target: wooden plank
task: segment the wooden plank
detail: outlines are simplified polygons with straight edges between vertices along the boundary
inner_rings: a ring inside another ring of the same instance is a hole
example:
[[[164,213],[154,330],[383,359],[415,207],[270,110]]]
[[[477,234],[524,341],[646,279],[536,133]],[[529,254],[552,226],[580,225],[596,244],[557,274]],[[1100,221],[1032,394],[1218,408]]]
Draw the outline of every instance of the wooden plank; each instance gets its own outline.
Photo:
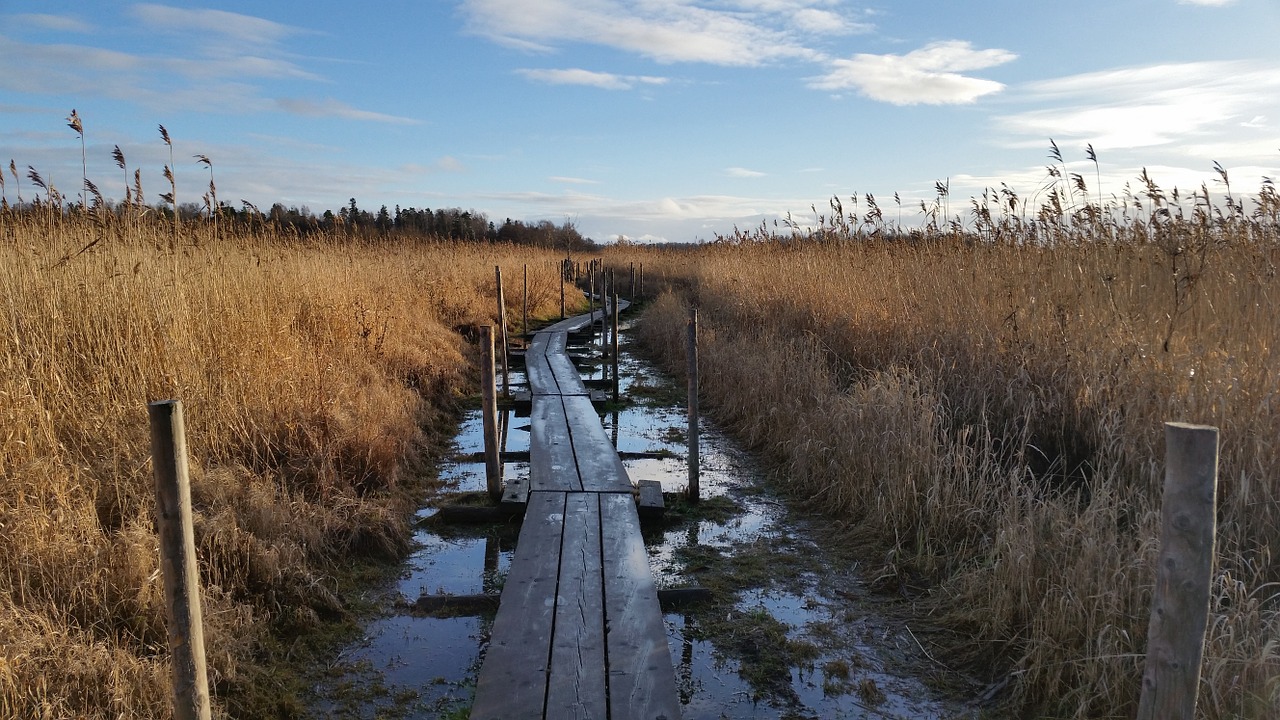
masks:
[[[655,480],[643,480],[638,482],[639,495],[638,512],[642,519],[653,518],[661,518],[665,512],[665,506],[661,483]]]
[[[413,614],[423,614],[439,617],[454,617],[477,616],[492,612],[499,606],[500,595],[496,593],[459,595],[440,595],[424,594],[412,603],[397,603],[397,608]],[[694,586],[661,589],[656,592],[663,613],[669,613],[702,603],[709,602],[714,598],[712,591],[701,587]]]
[[[605,624],[603,600],[599,500],[595,494],[574,493],[567,496],[564,533],[560,553],[560,569],[556,600],[555,622],[551,653],[551,673],[548,686],[546,718],[605,719],[607,715],[605,656]]]
[[[499,506],[504,510],[511,512],[519,512],[519,509],[526,505],[530,491],[530,483],[528,478],[522,477],[507,478]]]
[[[436,513],[422,522],[478,523],[494,523],[507,522],[519,518],[524,512],[524,502],[508,504],[504,498],[504,503],[498,506],[486,505],[481,506],[469,505],[441,505]]]
[[[587,395],[588,391],[577,368],[572,363],[564,353],[553,354],[548,353],[547,359],[561,395]]]
[[[581,491],[582,487],[577,469],[569,427],[564,412],[563,398],[556,396],[535,396],[531,412],[530,466],[529,478],[531,491]]]
[[[556,381],[560,394],[588,394],[580,374],[569,358],[566,352],[567,334],[563,332],[553,333],[548,343],[546,358]]]
[[[629,494],[601,494],[599,498],[601,505],[605,608],[608,621],[607,640],[611,720],[668,718],[674,720],[681,718],[673,668],[658,599],[642,538],[635,506]]]
[[[526,356],[526,371],[531,393],[535,394],[556,393],[558,389],[553,372],[547,358],[547,349],[550,336],[544,333],[538,333],[532,342]]]
[[[564,396],[563,400],[566,419],[573,442],[574,453],[583,490],[597,492],[615,492],[630,493],[632,486],[625,468],[589,399],[581,396]]]
[[[539,332],[562,332],[571,333],[578,332],[589,324],[591,316],[587,313],[567,318],[544,328]]]
[[[549,652],[553,628],[554,606],[549,600],[555,597],[559,570],[559,552],[564,526],[565,495],[561,493],[535,493],[531,497],[510,570],[503,588],[500,605],[491,630],[491,638],[477,682],[475,703],[470,716],[472,720],[542,720],[547,687]]]

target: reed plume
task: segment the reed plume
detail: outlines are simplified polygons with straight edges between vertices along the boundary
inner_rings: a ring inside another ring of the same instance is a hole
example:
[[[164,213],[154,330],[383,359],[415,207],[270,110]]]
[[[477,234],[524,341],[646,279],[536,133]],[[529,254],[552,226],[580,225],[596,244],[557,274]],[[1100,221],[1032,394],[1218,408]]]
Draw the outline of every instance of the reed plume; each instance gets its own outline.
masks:
[[[178,206],[176,199],[176,182],[173,171],[174,164],[173,157],[173,144],[169,133],[163,124],[159,124],[158,128],[163,141],[169,149],[170,163],[164,167],[164,177],[170,182],[171,189],[169,193],[160,196],[173,207],[173,237],[170,248],[176,248],[178,241],[180,221]]]
[[[86,191],[88,179],[87,176],[87,160],[85,144],[83,124],[81,119],[78,115],[77,111],[73,108],[70,114],[66,119],[69,128],[73,129],[77,133],[80,140],[82,154],[82,176],[81,209],[87,209],[88,205]]]

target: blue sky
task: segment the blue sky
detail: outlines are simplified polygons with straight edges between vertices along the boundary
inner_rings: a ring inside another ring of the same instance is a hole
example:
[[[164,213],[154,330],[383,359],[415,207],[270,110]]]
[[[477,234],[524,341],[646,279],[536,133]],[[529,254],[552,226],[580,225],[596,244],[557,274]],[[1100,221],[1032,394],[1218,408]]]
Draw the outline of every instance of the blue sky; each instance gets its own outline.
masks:
[[[14,160],[23,179],[6,178],[10,202],[31,165],[69,196],[79,195],[80,143],[64,119],[74,107],[84,122],[90,176],[109,197],[123,197],[124,177],[110,157],[118,144],[131,167],[142,167],[148,202],[158,202],[168,155],[156,127],[163,123],[174,140],[179,201],[199,200],[209,173],[192,155],[209,156],[222,201],[337,209],[353,196],[361,205],[476,209],[494,219],[571,221],[595,240],[703,240],[789,214],[803,222],[833,196],[874,193],[888,217],[896,217],[895,191],[902,197],[904,222],[919,220],[919,199],[932,199],[935,181],[950,181],[953,211],[986,187],[1007,183],[1029,197],[1044,180],[1050,137],[1096,193],[1095,167],[1084,158],[1087,143],[1097,150],[1103,195],[1118,194],[1145,166],[1163,187],[1220,189],[1212,163],[1224,165],[1237,192],[1255,193],[1264,177],[1280,175],[1280,6],[1276,0],[986,0],[979,2],[928,0],[479,0],[151,3],[0,0],[0,164]]]

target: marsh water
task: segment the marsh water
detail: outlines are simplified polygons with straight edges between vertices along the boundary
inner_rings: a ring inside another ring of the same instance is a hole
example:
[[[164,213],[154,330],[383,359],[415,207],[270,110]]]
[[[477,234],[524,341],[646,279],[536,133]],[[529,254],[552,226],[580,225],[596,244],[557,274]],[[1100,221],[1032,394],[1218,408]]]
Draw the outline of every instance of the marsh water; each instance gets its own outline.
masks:
[[[692,507],[676,497],[687,487],[686,428],[682,388],[632,351],[624,324],[620,379],[622,402],[603,411],[602,421],[623,457],[632,481],[660,480],[670,506],[665,520],[644,530],[651,566],[659,588],[698,586],[712,590],[713,601],[663,612],[684,718],[955,718],[976,716],[977,710],[956,697],[976,694],[931,655],[927,635],[894,609],[904,601],[870,590],[864,570],[852,554],[834,551],[826,521],[796,508],[772,489],[753,460],[704,416],[700,441],[702,502]],[[371,590],[385,610],[364,623],[360,639],[341,651],[316,686],[315,712],[328,717],[466,717],[493,614],[432,618],[407,608],[421,594],[467,595],[499,592],[514,551],[519,522],[455,526],[433,521],[434,506],[420,509],[414,551],[393,583]],[[440,470],[447,494],[484,490],[484,464],[459,460]],[[453,442],[459,459],[483,449],[479,411],[466,415]],[[528,417],[508,416],[506,451],[528,450]],[[527,463],[507,463],[506,476],[528,475]],[[570,353],[590,357],[600,346],[570,346]],[[585,379],[603,379],[598,363],[583,369]],[[524,382],[519,370],[512,372],[513,387]]]

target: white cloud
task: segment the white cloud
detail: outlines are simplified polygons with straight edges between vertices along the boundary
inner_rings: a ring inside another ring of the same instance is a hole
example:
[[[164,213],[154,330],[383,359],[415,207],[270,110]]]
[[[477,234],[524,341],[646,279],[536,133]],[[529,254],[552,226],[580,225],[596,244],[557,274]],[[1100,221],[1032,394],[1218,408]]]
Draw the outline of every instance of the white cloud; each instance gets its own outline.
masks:
[[[1219,7],[1228,5],[1234,3],[1236,0],[1177,0],[1178,4],[1211,7]]]
[[[898,105],[971,103],[980,97],[1003,90],[1004,85],[995,81],[967,76],[960,73],[989,68],[1012,61],[1017,57],[1014,53],[999,49],[975,50],[968,41],[946,41],[933,43],[904,55],[884,55],[858,54],[848,59],[833,60],[830,73],[810,81],[810,87],[828,90],[855,89],[869,98]]]
[[[791,17],[791,23],[797,29],[804,32],[822,35],[846,35],[871,32],[875,27],[869,24],[853,21],[838,13],[810,7],[798,9]]]
[[[547,180],[560,183],[578,185],[588,185],[599,184],[598,181],[580,178],[560,176],[549,176]]]
[[[792,2],[766,3],[716,4],[706,8],[685,0],[589,0],[464,0],[461,7],[470,31],[500,42],[533,51],[549,51],[561,43],[585,43],[615,48],[665,62],[696,62],[730,66],[755,66],[786,58],[817,59],[821,54],[804,46],[786,30],[781,29],[796,10],[813,3]]]
[[[129,12],[151,31],[182,35],[194,38],[198,44],[208,47],[222,46],[226,51],[239,50],[260,52],[275,46],[288,37],[306,32],[301,29],[261,18],[219,10],[178,8],[154,4],[134,4]],[[229,44],[235,47],[225,47]]]
[[[333,117],[356,120],[405,125],[418,124],[419,120],[357,109],[343,102],[330,98],[318,101],[298,98],[278,98],[274,102],[281,109],[292,114],[311,117]]]
[[[725,170],[726,175],[737,178],[756,178],[766,176],[766,173],[739,167],[730,167]]]
[[[128,11],[146,31],[181,35],[169,55],[149,47],[144,54],[99,48],[84,44],[23,42],[0,35],[0,89],[35,95],[58,94],[108,98],[136,103],[156,112],[191,111],[217,113],[245,113],[283,111],[298,115],[400,124],[416,124],[414,119],[359,109],[332,98],[314,99],[298,98],[268,99],[257,81],[286,79],[322,82],[326,79],[296,64],[284,50],[284,39],[312,32],[247,15],[214,10],[190,10],[150,4],[133,5]],[[60,16],[23,16],[27,22],[66,32],[80,32],[81,25]]]
[[[435,169],[447,172],[463,172],[466,168],[463,162],[455,157],[446,155],[438,159],[435,164]]]
[[[1280,66],[1244,61],[1182,63],[1120,68],[1027,84],[1015,93],[1016,99],[1033,108],[1000,118],[998,123],[1005,129],[1036,144],[1046,138],[1075,138],[1092,143],[1099,150],[1201,142],[1213,138],[1265,127],[1265,118],[1280,111]]]
[[[517,73],[531,80],[550,84],[579,85],[611,90],[625,90],[634,88],[637,84],[650,85],[662,85],[668,82],[667,78],[652,76],[640,76],[624,75],[574,68],[572,69],[517,69]]]

